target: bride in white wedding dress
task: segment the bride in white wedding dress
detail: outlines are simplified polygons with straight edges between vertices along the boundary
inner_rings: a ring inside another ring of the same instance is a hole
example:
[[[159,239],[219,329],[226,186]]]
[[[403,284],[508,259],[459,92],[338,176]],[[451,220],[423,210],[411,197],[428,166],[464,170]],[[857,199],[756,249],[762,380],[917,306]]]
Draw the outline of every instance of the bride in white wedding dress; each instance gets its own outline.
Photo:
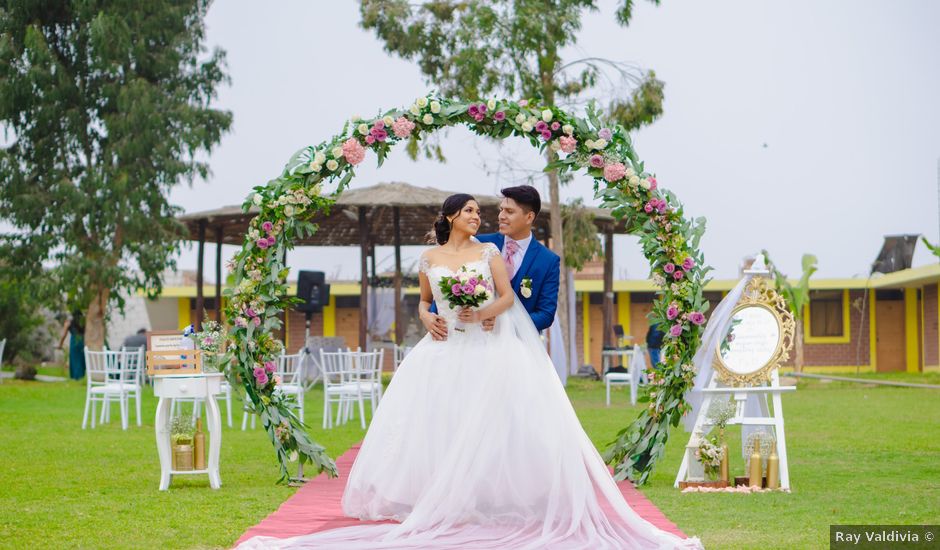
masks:
[[[439,244],[422,255],[420,273],[422,315],[435,300],[450,329],[445,341],[426,336],[404,359],[383,397],[351,471],[342,502],[345,514],[365,520],[396,520],[392,523],[353,526],[286,539],[258,537],[246,541],[240,548],[393,549],[456,548],[479,549],[595,549],[702,548],[698,538],[683,539],[655,527],[629,508],[601,457],[582,428],[532,322],[512,290],[502,257],[494,245],[477,243],[470,238],[480,226],[479,207],[469,194],[448,197],[436,227]],[[439,280],[465,266],[484,275],[498,293],[475,311],[450,309],[438,288]],[[479,322],[495,317],[494,329],[485,332]],[[462,331],[453,329],[458,320],[463,324]]]

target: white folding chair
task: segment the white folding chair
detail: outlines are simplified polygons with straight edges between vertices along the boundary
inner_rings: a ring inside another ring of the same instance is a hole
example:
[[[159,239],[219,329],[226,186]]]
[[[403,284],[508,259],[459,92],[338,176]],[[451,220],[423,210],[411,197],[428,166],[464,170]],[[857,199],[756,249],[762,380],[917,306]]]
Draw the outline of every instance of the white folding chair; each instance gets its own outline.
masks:
[[[372,417],[382,397],[381,373],[384,357],[384,348],[371,352],[349,351],[352,369],[351,375],[346,384],[353,399],[346,399],[343,415],[343,423],[349,420],[354,412],[352,405],[353,400],[357,401],[362,429],[366,429],[364,402],[367,398],[370,402]]]
[[[413,346],[400,346],[396,344],[394,348],[394,372],[397,372],[397,370],[404,358],[413,348]]]
[[[609,407],[611,402],[611,386],[629,386],[630,390],[631,405],[636,405],[636,397],[638,381],[640,372],[645,366],[645,358],[643,365],[638,368],[636,358],[639,357],[643,359],[643,352],[639,345],[635,345],[633,349],[626,352],[629,358],[628,370],[626,373],[608,372],[604,374],[604,378],[606,389],[606,406]]]
[[[128,398],[135,388],[139,388],[135,381],[136,373],[130,373],[127,369],[127,362],[123,360],[124,352],[118,351],[91,351],[86,346],[84,351],[86,362],[86,401],[82,429],[87,427],[90,411],[91,415],[91,428],[95,427],[96,408],[98,403],[102,404],[101,418],[99,422],[104,422],[105,418],[109,418],[109,403],[114,400],[119,402],[121,413],[122,428],[126,430],[128,426]]]
[[[345,422],[345,413],[347,401],[355,399],[358,387],[351,382],[354,376],[353,355],[350,351],[342,351],[328,352],[320,349],[320,364],[324,390],[324,404],[323,425],[324,429],[332,428],[334,424],[334,416],[332,410],[332,405],[337,404],[335,419],[337,426]]]
[[[288,395],[294,396],[298,404],[300,421],[304,423],[304,416],[305,412],[304,403],[305,392],[304,385],[304,379],[305,373],[304,369],[306,362],[307,353],[303,350],[296,354],[290,355],[282,354],[279,358],[276,375],[279,376],[281,381],[276,390]]]

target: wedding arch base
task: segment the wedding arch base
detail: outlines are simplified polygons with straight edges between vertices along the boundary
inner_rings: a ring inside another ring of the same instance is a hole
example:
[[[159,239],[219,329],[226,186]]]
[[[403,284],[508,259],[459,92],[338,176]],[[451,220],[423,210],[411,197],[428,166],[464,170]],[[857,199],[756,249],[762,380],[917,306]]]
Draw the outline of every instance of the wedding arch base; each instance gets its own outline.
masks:
[[[704,359],[714,367],[706,370],[692,391],[699,393],[690,438],[674,483],[674,487],[699,491],[696,487],[701,480],[701,463],[697,463],[692,450],[698,446],[698,437],[713,428],[713,422],[708,413],[713,402],[719,399],[733,399],[735,415],[726,425],[742,425],[742,450],[749,433],[760,432],[769,433],[773,438],[779,458],[780,490],[790,491],[787,448],[781,394],[797,390],[795,386],[780,386],[779,365],[788,358],[793,342],[793,319],[782,298],[772,289],[769,274],[760,259],[739,284],[743,292],[732,291],[727,297],[736,301],[732,304],[721,303],[716,312],[724,306],[732,308],[730,315],[715,320],[722,324],[710,335],[708,329],[703,344]],[[753,354],[739,365],[723,359],[735,351],[726,348],[729,333],[734,330],[735,313],[759,306],[773,311],[779,332],[775,335],[767,335],[773,343],[773,349],[755,362]],[[708,492],[739,492],[733,485],[727,489],[716,487]]]
[[[228,264],[234,278],[234,288],[227,290],[226,318],[232,321],[227,359],[231,365],[230,382],[245,385],[247,410],[258,415],[277,455],[282,481],[287,481],[294,462],[313,465],[316,471],[337,475],[336,466],[323,447],[311,439],[296,413],[296,404],[276,390],[275,361],[282,348],[271,333],[283,327],[278,316],[295,301],[288,297],[286,254],[296,239],[315,233],[318,227],[308,220],[317,212],[329,208],[354,177],[354,168],[372,153],[381,165],[394,145],[405,143],[410,151],[417,151],[421,139],[440,128],[462,125],[479,135],[499,140],[520,136],[550,160],[545,170],[580,172],[594,179],[595,198],[617,218],[627,218],[627,230],[638,237],[660,291],[649,320],[667,327],[668,336],[662,350],[663,363],[657,386],[640,398],[646,405],[633,424],[623,428],[603,458],[615,466],[615,477],[644,483],[664,452],[670,426],[677,426],[689,408],[683,398],[695,379],[692,364],[708,305],[701,292],[708,270],[698,246],[704,230],[704,219],[689,220],[675,196],[661,186],[636,155],[629,135],[623,127],[603,119],[591,104],[582,118],[552,106],[540,106],[525,100],[490,99],[470,101],[427,96],[417,98],[412,105],[366,117],[353,116],[334,137],[296,152],[276,179],[256,187],[243,204],[244,211],[256,206],[259,213],[251,222],[241,249]]]

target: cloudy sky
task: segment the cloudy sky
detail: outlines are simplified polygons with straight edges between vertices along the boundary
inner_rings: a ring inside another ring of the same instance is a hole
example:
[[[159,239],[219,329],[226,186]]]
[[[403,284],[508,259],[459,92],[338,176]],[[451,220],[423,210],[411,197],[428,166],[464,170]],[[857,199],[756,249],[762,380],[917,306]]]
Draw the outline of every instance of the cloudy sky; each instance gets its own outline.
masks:
[[[662,184],[677,193],[690,215],[707,217],[709,225],[701,246],[717,278],[734,278],[742,256],[766,247],[787,272],[798,273],[801,254],[811,252],[819,256],[819,277],[865,276],[886,234],[917,233],[940,239],[938,180],[940,176],[940,42],[940,3],[932,1],[717,1],[665,0],[659,8],[642,1],[628,30],[615,25],[613,1],[600,1],[600,11],[586,16],[576,47],[565,52],[566,58],[603,57],[651,69],[666,83],[665,113],[659,121],[635,134],[635,148]],[[209,45],[226,49],[232,84],[223,90],[216,104],[234,112],[234,128],[211,155],[212,178],[176,188],[171,200],[191,212],[240,203],[252,187],[276,176],[292,152],[336,133],[351,114],[373,115],[381,109],[405,106],[431,89],[412,63],[388,56],[377,39],[359,27],[358,2],[283,1],[264,5],[244,0],[213,3],[208,15]],[[402,150],[394,153],[379,171],[368,156],[352,185],[365,186],[389,180],[450,190],[495,194],[509,179],[492,172],[507,154],[518,160],[520,168],[538,168],[537,151],[520,141],[493,145],[460,129],[451,129],[442,141],[448,163],[412,162]],[[322,270],[333,278],[358,279],[357,249],[298,250],[290,256],[295,268]],[[644,278],[649,271],[634,237],[620,236],[615,242],[616,278]],[[591,196],[590,181],[582,177],[563,189],[563,198]],[[180,268],[195,269],[194,248],[181,252]],[[391,250],[378,250],[379,268],[391,266]],[[932,261],[923,249],[915,255],[915,265]],[[210,247],[206,265],[214,265],[214,247]],[[406,250],[406,260],[419,252]]]

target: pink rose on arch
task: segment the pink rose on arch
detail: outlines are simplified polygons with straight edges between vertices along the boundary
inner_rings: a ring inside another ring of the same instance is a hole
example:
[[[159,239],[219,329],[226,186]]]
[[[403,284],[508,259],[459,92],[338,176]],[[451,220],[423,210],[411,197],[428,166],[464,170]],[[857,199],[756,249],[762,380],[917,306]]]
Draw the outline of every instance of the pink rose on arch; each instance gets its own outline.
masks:
[[[518,101],[518,105],[521,107],[525,107],[528,105],[528,101],[525,99],[523,99]]]
[[[558,131],[561,126],[559,122],[557,121],[555,121],[551,123],[551,130],[554,131]]]
[[[253,323],[255,327],[259,327],[261,323],[261,321],[260,317],[254,317],[252,320]]]
[[[273,235],[266,238],[268,246],[272,246],[276,243],[276,239]]]
[[[653,190],[657,189],[658,186],[657,181],[655,177],[651,177],[649,178],[648,178],[650,182],[650,189]]]
[[[669,262],[665,264],[663,268],[666,273],[672,274],[675,270],[675,265],[671,262]]]
[[[657,209],[660,213],[664,212],[667,208],[667,204],[665,200],[663,199],[658,199]]]
[[[365,137],[365,139],[366,143],[370,145],[374,144],[375,142],[376,141],[374,136],[370,134]]]
[[[267,375],[267,374],[262,371],[259,377],[257,374],[255,377],[256,379],[257,385],[262,386],[266,385],[268,383],[269,379]]]
[[[235,325],[239,327],[243,328],[247,327],[248,322],[246,321],[248,320],[243,317],[240,316],[235,319]]]
[[[468,107],[468,108],[467,112],[470,116],[475,117],[479,115],[479,109],[477,105],[478,104],[471,103]]]
[[[262,249],[266,249],[269,247],[268,240],[265,238],[261,238],[256,241],[256,245],[260,248]]]
[[[376,141],[383,142],[387,139],[388,135],[387,131],[383,129],[375,129],[375,128],[371,131],[371,135],[372,135]]]
[[[260,367],[255,367],[253,370],[253,374],[257,380],[260,376],[266,374],[264,369],[263,368],[259,366]]]
[[[564,152],[569,154],[575,151],[577,145],[577,141],[574,137],[565,135],[559,138],[560,149]]]
[[[269,374],[274,372],[275,370],[275,365],[274,361],[266,361],[264,364],[264,371]]]
[[[383,119],[379,119],[374,122],[373,129],[376,130],[381,130],[385,128],[385,124]]]
[[[245,314],[249,317],[253,317],[252,318],[257,316],[257,313],[250,307],[249,307],[245,310]]]
[[[689,314],[689,321],[696,325],[702,325],[705,321],[705,315],[700,312],[696,311]]]
[[[603,128],[598,132],[598,136],[602,139],[609,141],[612,137],[612,133],[610,129],[608,128]]]
[[[402,138],[409,137],[415,126],[413,122],[402,116],[395,120],[392,126],[393,131],[397,137]]]
[[[681,324],[677,323],[678,324],[675,324],[671,327],[669,332],[672,337],[677,337],[681,335],[683,328]]]
[[[679,313],[679,307],[675,304],[671,304],[667,309],[666,315],[668,320],[673,320],[677,317]]]
[[[365,150],[356,138],[349,138],[343,143],[342,148],[344,158],[352,165],[356,165],[362,162],[365,156]],[[414,124],[406,120],[410,124],[413,130]],[[398,119],[402,121],[406,119]]]
[[[687,271],[691,270],[695,265],[695,262],[693,258],[690,257],[686,257],[682,264],[683,269]]]
[[[549,130],[545,130],[545,131],[541,133],[541,136],[544,141],[548,141],[551,139],[552,135],[550,131]]]
[[[455,296],[460,296],[463,292],[462,288],[464,288],[459,284],[453,284],[451,288],[452,294]]]
[[[543,121],[538,121],[534,127],[537,132],[542,133],[546,132],[549,129],[548,124]]]
[[[644,207],[644,211],[647,213],[652,213],[653,209],[651,202],[647,202]]]
[[[266,221],[262,223],[262,230],[268,233],[270,233],[273,229],[273,225],[270,221]]]
[[[604,160],[602,156],[598,154],[595,154],[590,157],[590,163],[591,167],[596,168],[600,168],[604,167]]]
[[[626,168],[623,163],[618,162],[618,163],[609,164],[604,167],[604,177],[607,181],[612,182],[618,181],[624,178],[626,172]]]
[[[676,270],[673,274],[673,277],[676,281],[680,280],[684,277],[684,273],[680,270]]]
[[[503,122],[501,121],[505,120],[506,116],[504,111],[497,111],[493,116],[494,120],[498,122]]]

